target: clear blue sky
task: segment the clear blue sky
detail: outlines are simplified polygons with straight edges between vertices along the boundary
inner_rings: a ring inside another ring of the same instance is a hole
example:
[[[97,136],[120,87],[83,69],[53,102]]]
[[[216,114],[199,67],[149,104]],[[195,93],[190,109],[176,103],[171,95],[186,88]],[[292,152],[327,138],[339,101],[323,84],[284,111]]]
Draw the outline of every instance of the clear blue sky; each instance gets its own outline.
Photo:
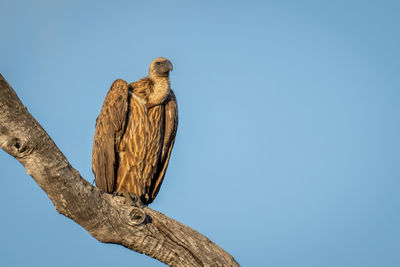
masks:
[[[159,55],[173,61],[172,86],[178,98],[180,122],[175,146],[163,186],[152,207],[203,233],[233,255],[244,266],[315,267],[399,267],[400,262],[400,5],[398,1],[53,1],[21,1],[1,0],[0,71],[15,89],[23,102],[50,135],[72,164],[87,179],[92,182],[91,153],[95,121],[110,85],[117,78],[134,81],[146,75],[150,61]],[[77,224],[56,212],[50,201],[19,163],[4,152],[0,151],[1,184],[0,205],[0,266],[164,266],[157,261],[119,246],[99,243]]]

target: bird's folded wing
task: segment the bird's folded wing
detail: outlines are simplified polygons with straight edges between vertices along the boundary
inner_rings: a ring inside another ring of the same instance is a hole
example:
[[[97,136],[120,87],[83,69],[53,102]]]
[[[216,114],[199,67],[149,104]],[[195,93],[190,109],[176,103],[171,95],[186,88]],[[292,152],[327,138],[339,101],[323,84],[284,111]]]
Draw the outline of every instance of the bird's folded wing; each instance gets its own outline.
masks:
[[[177,130],[178,122],[178,111],[176,99],[174,93],[171,89],[165,105],[165,127],[163,145],[161,153],[160,161],[157,168],[157,171],[152,182],[150,189],[150,199],[149,204],[153,201],[158,193],[164,177],[167,168],[171,153],[174,143]]]
[[[100,113],[96,121],[95,136],[94,136],[92,156],[92,170],[95,176],[96,185],[104,192],[111,193],[114,191],[116,175],[117,153],[119,145],[125,130],[125,126],[127,117],[129,97],[129,84],[125,81],[118,78],[112,85],[106,97]]]

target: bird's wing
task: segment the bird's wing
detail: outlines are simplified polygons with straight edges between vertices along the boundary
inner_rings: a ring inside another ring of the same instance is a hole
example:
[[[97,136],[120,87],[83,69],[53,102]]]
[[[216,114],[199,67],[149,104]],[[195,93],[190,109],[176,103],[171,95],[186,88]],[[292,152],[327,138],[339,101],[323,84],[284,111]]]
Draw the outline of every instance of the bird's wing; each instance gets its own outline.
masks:
[[[118,78],[112,85],[106,96],[102,109],[97,119],[93,144],[92,159],[92,170],[95,176],[96,185],[104,192],[111,193],[114,191],[116,176],[116,170],[118,162],[118,157],[117,155],[120,142],[125,130],[125,126],[127,117],[129,97],[129,84],[125,81]]]
[[[178,122],[178,110],[177,105],[176,98],[173,91],[171,90],[165,104],[165,125],[163,145],[159,162],[156,173],[152,182],[150,189],[150,199],[149,204],[153,201],[158,193],[164,177],[167,168],[171,153],[174,143],[177,130]]]

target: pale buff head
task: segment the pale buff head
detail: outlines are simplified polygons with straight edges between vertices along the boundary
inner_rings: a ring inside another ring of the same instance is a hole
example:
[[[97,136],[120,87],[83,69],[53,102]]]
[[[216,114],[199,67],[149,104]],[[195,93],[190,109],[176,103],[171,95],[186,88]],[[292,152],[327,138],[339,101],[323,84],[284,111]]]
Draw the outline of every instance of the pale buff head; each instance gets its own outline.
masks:
[[[146,104],[148,108],[162,103],[166,98],[169,93],[170,88],[169,73],[173,68],[172,63],[167,59],[162,57],[158,57],[151,62],[149,70],[149,78],[152,84],[151,89],[148,96],[147,102]]]
[[[158,57],[151,62],[149,70],[149,78],[152,80],[159,78],[165,77],[169,77],[169,73],[173,68],[172,63],[167,59],[162,57]]]

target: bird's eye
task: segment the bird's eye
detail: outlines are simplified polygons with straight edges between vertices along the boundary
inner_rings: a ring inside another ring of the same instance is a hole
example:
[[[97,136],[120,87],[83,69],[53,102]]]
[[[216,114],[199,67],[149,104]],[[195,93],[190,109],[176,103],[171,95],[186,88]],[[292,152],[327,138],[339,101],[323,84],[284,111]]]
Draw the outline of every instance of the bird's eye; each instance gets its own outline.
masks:
[[[162,63],[160,62],[156,62],[156,65],[160,65]]]

